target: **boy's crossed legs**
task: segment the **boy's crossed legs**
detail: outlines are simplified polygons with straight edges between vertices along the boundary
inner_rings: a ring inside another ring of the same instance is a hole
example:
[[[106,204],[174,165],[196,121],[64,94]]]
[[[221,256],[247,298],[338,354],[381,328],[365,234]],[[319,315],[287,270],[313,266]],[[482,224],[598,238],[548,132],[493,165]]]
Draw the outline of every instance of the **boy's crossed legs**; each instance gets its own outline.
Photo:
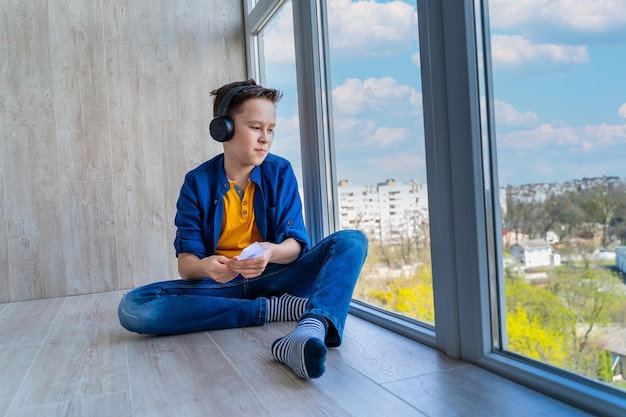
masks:
[[[301,378],[317,378],[323,374],[327,346],[339,346],[354,286],[367,252],[367,240],[363,234],[357,231],[342,231],[329,236],[295,263],[290,265],[273,265],[261,277],[244,280],[240,277],[227,285],[217,284],[211,280],[204,282],[193,282],[181,280],[150,284],[131,291],[121,301],[118,311],[121,324],[130,331],[147,334],[175,334],[256,325],[271,321],[300,320],[297,327],[289,334],[272,343],[272,354],[276,360],[288,366]],[[303,279],[308,274],[313,280]],[[248,291],[242,292],[242,287],[247,287]],[[272,294],[284,294],[276,297]]]

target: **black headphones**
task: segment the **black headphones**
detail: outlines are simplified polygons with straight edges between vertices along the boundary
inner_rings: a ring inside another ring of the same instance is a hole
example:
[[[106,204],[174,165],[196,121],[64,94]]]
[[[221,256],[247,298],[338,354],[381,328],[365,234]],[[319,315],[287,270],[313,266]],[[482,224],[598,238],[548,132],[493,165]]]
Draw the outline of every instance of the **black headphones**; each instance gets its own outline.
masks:
[[[251,86],[250,84],[244,84],[231,89],[220,102],[217,111],[217,116],[210,122],[210,134],[217,142],[225,142],[231,139],[234,134],[234,122],[231,118],[227,116],[227,111],[234,97],[243,90]]]

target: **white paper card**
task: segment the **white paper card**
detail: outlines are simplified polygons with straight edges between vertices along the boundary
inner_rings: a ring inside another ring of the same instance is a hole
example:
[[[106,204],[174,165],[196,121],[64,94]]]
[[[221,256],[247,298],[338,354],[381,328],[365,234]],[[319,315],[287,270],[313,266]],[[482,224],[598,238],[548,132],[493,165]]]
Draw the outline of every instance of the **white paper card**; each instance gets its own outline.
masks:
[[[239,260],[243,260],[258,257],[263,255],[263,253],[269,248],[264,248],[257,242],[255,242],[242,250],[241,254],[237,258]]]

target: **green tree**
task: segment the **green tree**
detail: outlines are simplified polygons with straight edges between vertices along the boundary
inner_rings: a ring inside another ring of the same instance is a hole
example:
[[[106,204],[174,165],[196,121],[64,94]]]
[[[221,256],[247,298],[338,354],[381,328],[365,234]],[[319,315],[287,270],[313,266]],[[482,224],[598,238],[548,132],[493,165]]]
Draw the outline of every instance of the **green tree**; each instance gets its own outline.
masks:
[[[575,327],[576,323],[576,317],[563,302],[554,295],[543,288],[532,285],[519,275],[514,275],[509,272],[509,276],[505,283],[505,290],[507,313],[520,309],[526,311],[531,321],[539,323],[551,332],[556,333],[569,333],[571,329]]]
[[[602,350],[599,356],[599,364],[597,374],[597,378],[601,381],[608,383],[614,382],[613,381],[612,360],[612,356],[610,352],[606,350]]]
[[[515,273],[508,268],[505,272],[505,281],[506,317],[508,348],[513,352],[557,366],[566,367],[569,356],[569,339],[571,335],[570,329],[575,326],[575,316],[552,294],[544,289],[528,283],[521,275]]]
[[[510,310],[507,308],[507,324],[508,346],[509,350],[518,354],[560,367],[567,366],[568,352],[565,341],[566,335],[562,332],[551,329],[542,323],[539,317],[530,316],[524,308],[517,306]]]
[[[596,344],[593,338],[593,330],[598,329],[612,322],[617,312],[624,304],[624,296],[621,291],[622,281],[612,272],[606,269],[587,264],[581,267],[556,267],[550,275],[550,281],[547,290],[556,296],[576,318],[576,325],[571,328],[568,340],[572,343],[570,351],[571,355],[567,369],[595,378],[602,365],[602,348]]]
[[[370,290],[368,296],[371,302],[376,305],[407,316],[427,323],[434,324],[434,304],[432,282],[432,272],[429,265],[423,265],[418,267],[411,277],[407,279],[397,279],[385,283],[384,287]]]
[[[520,275],[513,272],[509,269],[505,270],[505,294],[506,298],[508,349],[516,353],[591,377],[607,377],[606,351],[593,338],[593,329],[614,322],[616,317],[622,317],[616,313],[626,305],[626,298],[621,292],[621,282],[614,273],[599,267],[585,265],[581,267],[559,267],[549,274],[549,285],[545,288],[537,287],[530,284]]]

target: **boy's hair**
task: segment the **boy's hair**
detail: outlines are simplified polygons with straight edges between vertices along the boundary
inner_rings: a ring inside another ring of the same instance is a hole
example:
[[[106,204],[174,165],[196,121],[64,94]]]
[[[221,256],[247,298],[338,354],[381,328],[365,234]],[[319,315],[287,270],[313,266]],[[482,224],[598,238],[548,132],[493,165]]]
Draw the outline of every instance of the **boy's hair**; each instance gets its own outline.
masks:
[[[278,102],[282,96],[282,94],[279,90],[268,88],[258,85],[254,79],[250,79],[246,81],[238,81],[227,84],[217,89],[211,91],[210,94],[214,96],[213,113],[213,117],[223,116],[227,116],[232,119],[235,114],[238,113],[241,106],[246,100],[253,98],[265,98],[270,100],[274,103]],[[247,85],[249,86],[238,92],[231,100],[223,115],[218,115],[218,111],[219,105],[229,91],[243,85]]]

